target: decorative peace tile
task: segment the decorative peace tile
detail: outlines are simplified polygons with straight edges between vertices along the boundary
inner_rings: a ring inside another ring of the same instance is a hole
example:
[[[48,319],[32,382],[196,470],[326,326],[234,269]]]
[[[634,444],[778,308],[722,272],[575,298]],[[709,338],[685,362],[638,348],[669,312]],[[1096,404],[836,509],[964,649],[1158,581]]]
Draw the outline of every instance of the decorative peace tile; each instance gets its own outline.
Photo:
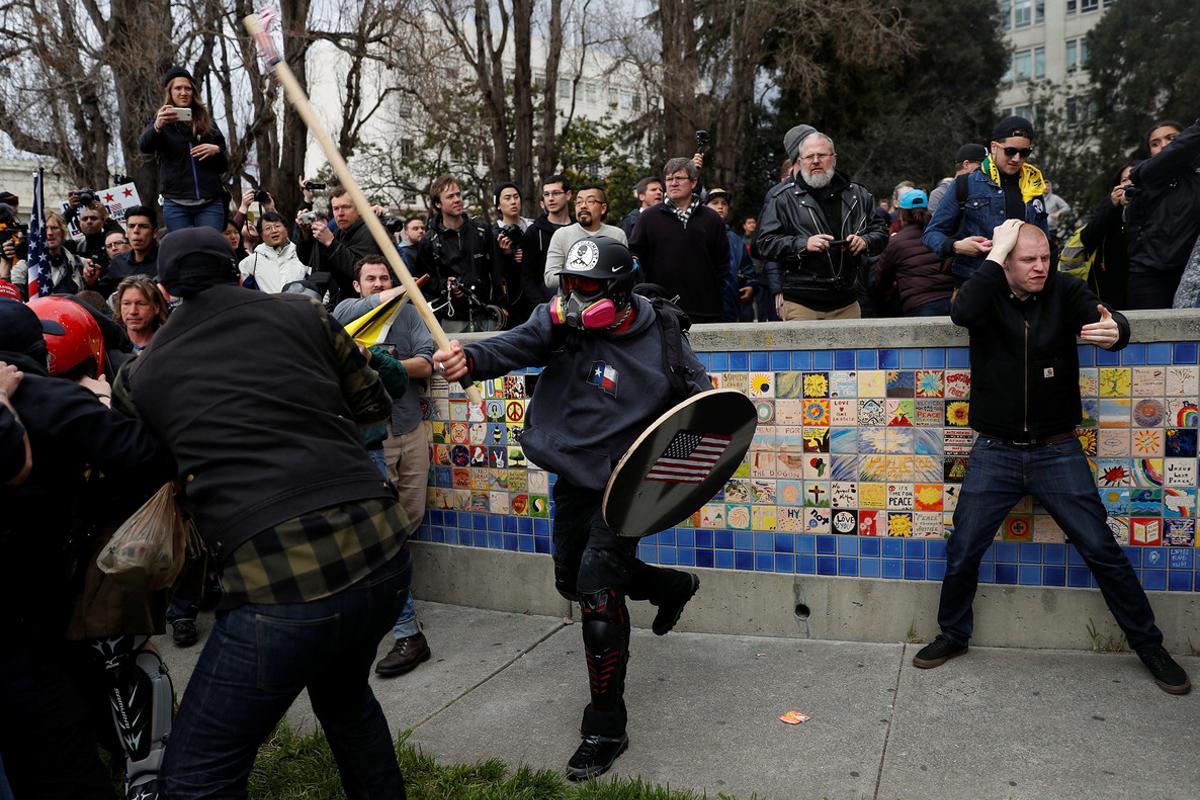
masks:
[[[887,519],[883,511],[875,510],[860,510],[858,517],[858,530],[860,536],[874,537],[887,536]]]
[[[1077,438],[1085,455],[1095,457],[1098,453],[1098,428],[1076,428],[1076,434]]]
[[[1142,398],[1133,403],[1133,415],[1134,425],[1138,427],[1156,427],[1163,424],[1165,413],[1165,408],[1162,400],[1153,398]]]
[[[816,534],[826,534],[830,532],[831,528],[831,512],[828,508],[806,507],[803,511],[803,531],[807,533]]]
[[[469,423],[469,444],[474,445],[485,445],[489,443],[487,433],[488,433],[486,423]]]
[[[942,511],[944,506],[943,495],[943,483],[919,483],[914,485],[913,492],[914,508],[918,511]]]
[[[1158,518],[1146,518],[1132,517],[1130,521],[1130,545],[1160,546],[1162,542],[1162,520]]]
[[[1081,416],[1080,427],[1089,428],[1094,428],[1099,426],[1099,411],[1100,399],[1094,398],[1081,398]]]
[[[1121,545],[1130,545],[1130,533],[1129,529],[1130,521],[1128,516],[1115,516],[1110,514],[1106,521],[1117,543]]]
[[[1028,542],[1032,541],[1033,532],[1032,517],[1027,515],[1011,515],[1006,517],[1002,526],[1003,540],[1013,542]]]
[[[887,500],[887,487],[886,483],[872,482],[858,484],[859,502],[859,507],[869,509],[882,509],[886,508]]]
[[[1160,428],[1142,428],[1131,431],[1131,451],[1132,455],[1141,457],[1152,456],[1162,457],[1164,453],[1164,431]]]
[[[726,520],[729,527],[742,530],[747,530],[751,529],[752,519],[751,509],[749,505],[735,504],[726,505]]]
[[[826,508],[830,507],[830,483],[825,481],[810,481],[806,480],[804,483],[804,507]]]
[[[882,400],[874,399],[860,399],[858,402],[858,425],[865,426],[879,427],[885,425],[885,409]]]
[[[1101,428],[1114,427],[1130,427],[1132,401],[1128,398],[1121,398],[1101,397],[1099,408],[1099,422]]]
[[[887,514],[887,536],[906,538],[911,537],[913,532],[912,514],[908,512],[893,512],[889,511]]]
[[[941,430],[931,429],[916,429],[913,433],[913,452],[919,455],[931,455],[940,456],[943,452],[943,438]],[[893,429],[889,432],[898,432]]]
[[[831,523],[831,529],[834,534],[845,535],[858,535],[858,518],[857,513],[853,510],[836,510],[832,512]]]
[[[830,452],[852,454],[858,452],[858,429],[851,427],[835,427],[830,430]]]
[[[1163,522],[1163,541],[1165,545],[1175,547],[1191,547],[1195,544],[1196,524],[1196,519],[1166,518]]]
[[[1034,514],[1033,519],[1033,542],[1056,543],[1065,541],[1064,532],[1053,517],[1048,514]]]
[[[751,502],[752,494],[749,480],[739,479],[732,479],[726,482],[724,489],[724,500],[728,502],[741,503]]]
[[[945,416],[947,425],[958,427],[965,427],[968,425],[969,411],[969,403],[966,401],[950,401],[946,403],[946,409]]]
[[[915,430],[911,428],[888,428],[885,432],[885,445],[884,452],[891,454],[904,454],[914,452],[914,438]]]
[[[1180,487],[1195,486],[1197,482],[1197,461],[1193,458],[1178,458],[1170,457],[1165,459],[1164,470],[1164,485]]]
[[[528,485],[530,494],[548,494],[548,472],[541,470],[530,470],[528,477]]]
[[[1163,490],[1158,488],[1132,488],[1130,494],[1130,514],[1136,516],[1163,516]]]
[[[1131,459],[1102,458],[1097,459],[1097,486],[1104,487],[1130,486],[1132,482]]]
[[[829,397],[834,398],[856,398],[858,391],[858,373],[854,371],[835,371],[830,373]]]
[[[837,481],[853,481],[858,480],[859,470],[859,462],[862,457],[856,454],[836,454],[830,456],[831,460],[830,479]]]
[[[913,483],[889,483],[887,486],[887,510],[913,510],[914,494]]]
[[[778,425],[801,425],[803,421],[803,417],[804,401],[797,399],[778,399],[774,401],[775,420]]]
[[[724,373],[722,381],[722,388],[737,391],[749,395],[749,375],[744,372],[731,372]]]
[[[915,402],[915,424],[920,427],[939,427],[943,425],[944,403],[941,399],[924,399],[918,398]]]
[[[859,484],[855,482],[838,481],[831,484],[831,499],[830,504],[832,508],[853,509],[859,507]]]
[[[828,480],[830,477],[830,456],[826,454],[809,453],[804,455],[803,464],[803,476],[806,482],[812,480]]]
[[[909,427],[914,424],[915,412],[915,401],[911,399],[887,399],[885,407],[885,414],[888,426],[896,426]]]
[[[1162,366],[1132,367],[1131,391],[1132,397],[1162,397],[1165,392],[1165,386],[1166,368]]]
[[[1164,485],[1164,458],[1147,458],[1143,457],[1132,459],[1132,485],[1140,487],[1155,487]]]
[[[830,408],[828,399],[806,399],[804,402],[804,424],[810,426],[828,426],[830,423]]]
[[[770,398],[774,397],[774,373],[764,372],[752,374],[750,378],[749,395],[752,398]]]
[[[510,375],[504,377],[504,399],[522,399],[526,397],[525,375]]]
[[[773,504],[777,502],[776,492],[777,488],[775,480],[756,479],[751,481],[751,498],[753,503],[760,504]]]
[[[1188,427],[1195,428],[1200,418],[1195,400],[1187,398],[1169,398],[1166,402],[1166,415],[1165,420],[1167,425],[1173,427]]]
[[[754,530],[767,531],[775,531],[777,528],[777,511],[775,506],[771,505],[756,505],[752,507],[752,527]]]
[[[912,537],[917,538],[944,538],[945,532],[941,512],[924,512],[918,511],[913,514],[913,530]]]
[[[1165,455],[1169,457],[1183,457],[1194,458],[1197,454],[1197,430],[1188,428],[1166,428]]]
[[[852,426],[858,424],[858,404],[856,399],[852,398],[846,398],[842,399],[830,399],[830,421],[831,425],[839,425]]]
[[[968,399],[970,394],[971,378],[969,371],[957,370],[947,370],[945,373],[945,397],[949,399]]]
[[[944,396],[945,384],[943,370],[916,370],[915,375],[915,397],[920,398],[940,398]]]
[[[1130,432],[1128,428],[1119,428],[1117,429],[1101,429],[1098,434],[1098,456],[1103,457],[1121,457],[1130,455]]]
[[[777,502],[782,505],[801,505],[803,494],[803,482],[794,480],[780,480],[776,482]]]
[[[1085,398],[1090,397],[1095,397],[1098,393],[1099,384],[1098,375],[1098,370],[1095,368],[1081,368],[1079,372],[1079,384],[1081,396]]]
[[[803,430],[804,441],[803,448],[805,452],[830,453],[830,435],[828,427],[805,427]]]
[[[1106,488],[1101,490],[1099,494],[1109,516],[1113,516],[1128,515],[1130,511],[1130,488]]]
[[[784,532],[791,532],[798,533],[805,532],[804,521],[804,509],[800,506],[779,506],[776,510],[776,530]]]
[[[775,413],[774,405],[774,401],[768,400],[759,400],[754,402],[756,415],[759,425],[773,422]]]
[[[957,483],[944,483],[942,491],[942,503],[944,512],[953,512],[957,507],[958,499],[961,493],[961,485]]]

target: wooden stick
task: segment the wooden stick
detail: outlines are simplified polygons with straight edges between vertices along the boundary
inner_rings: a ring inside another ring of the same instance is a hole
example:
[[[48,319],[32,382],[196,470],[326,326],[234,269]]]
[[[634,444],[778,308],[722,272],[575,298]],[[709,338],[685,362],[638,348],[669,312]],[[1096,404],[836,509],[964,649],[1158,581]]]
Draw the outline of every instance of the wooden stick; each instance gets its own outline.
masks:
[[[287,97],[317,140],[330,164],[387,261],[404,286],[411,301],[429,330],[439,349],[450,350],[450,342],[421,291],[405,265],[387,232],[372,210],[368,201],[324,126],[316,115],[306,94],[288,65],[278,54],[273,41],[266,32],[255,14],[244,17],[244,26],[254,38],[267,68],[282,85]],[[472,402],[481,403],[483,399],[479,389],[465,376],[460,383]]]

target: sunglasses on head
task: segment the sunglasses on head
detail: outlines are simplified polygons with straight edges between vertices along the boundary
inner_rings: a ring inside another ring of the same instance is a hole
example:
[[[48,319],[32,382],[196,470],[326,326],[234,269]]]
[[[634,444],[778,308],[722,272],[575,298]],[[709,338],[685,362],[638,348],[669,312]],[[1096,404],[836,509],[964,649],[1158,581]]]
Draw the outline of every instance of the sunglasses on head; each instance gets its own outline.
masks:
[[[1012,158],[1019,155],[1023,159],[1027,159],[1032,152],[1032,148],[1003,147],[1002,149],[1006,157]]]

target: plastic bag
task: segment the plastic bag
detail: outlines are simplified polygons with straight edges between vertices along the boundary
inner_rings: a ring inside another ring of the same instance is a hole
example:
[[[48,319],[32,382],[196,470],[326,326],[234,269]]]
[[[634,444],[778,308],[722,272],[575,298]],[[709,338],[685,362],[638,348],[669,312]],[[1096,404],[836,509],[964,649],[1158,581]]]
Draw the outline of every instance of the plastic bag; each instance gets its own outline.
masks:
[[[167,483],[120,526],[97,558],[98,567],[126,587],[137,587],[152,591],[169,587],[174,583],[185,563],[190,527],[179,507],[176,495],[177,489],[175,483]]]

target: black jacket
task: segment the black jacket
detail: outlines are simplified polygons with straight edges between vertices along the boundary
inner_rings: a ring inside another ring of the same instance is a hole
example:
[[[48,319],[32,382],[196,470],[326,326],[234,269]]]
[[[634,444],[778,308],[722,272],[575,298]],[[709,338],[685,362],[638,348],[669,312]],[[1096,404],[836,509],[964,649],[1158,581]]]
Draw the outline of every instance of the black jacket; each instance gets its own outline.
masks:
[[[856,300],[856,280],[868,256],[880,254],[887,242],[888,231],[882,220],[875,214],[875,200],[870,192],[837,172],[830,188],[840,191],[841,219],[828,220],[814,191],[798,178],[785,181],[777,185],[769,192],[761,214],[753,254],[765,260],[778,262],[783,271],[782,292],[785,300],[823,311],[844,307]],[[867,250],[852,257],[846,248],[837,247],[818,254],[806,251],[808,238],[817,234],[831,234],[836,239],[844,239],[851,234],[857,234],[867,242]]]
[[[981,433],[1013,440],[1040,438],[1070,431],[1081,421],[1077,335],[1083,325],[1099,321],[1098,299],[1082,281],[1052,269],[1043,291],[1022,301],[1013,296],[1001,266],[988,259],[959,290],[950,312],[953,322],[969,329],[971,375],[970,426]],[[1109,308],[1121,331],[1113,351],[1125,348],[1131,330],[1125,316]]]
[[[114,292],[122,279],[131,275],[143,274],[149,277],[153,280],[157,280],[157,268],[158,246],[155,242],[143,261],[133,261],[134,251],[130,250],[113,259],[97,283],[97,290],[106,298]]]
[[[308,512],[360,500],[393,496],[364,449],[358,426],[389,419],[392,401],[341,326],[331,320],[320,303],[298,294],[268,294],[231,285],[214,286],[183,302],[138,358],[123,370],[114,389],[114,402],[133,405],[148,427],[168,445],[176,461],[199,531],[219,561],[256,534]]]
[[[1125,216],[1130,272],[1161,271],[1181,274],[1200,231],[1200,158],[1200,119],[1180,134],[1158,154],[1133,169],[1130,178],[1136,189],[1127,208]]]
[[[416,278],[425,273],[431,277],[426,292],[433,296],[443,296],[448,279],[453,278],[468,287],[472,287],[475,294],[482,302],[487,303],[500,300],[503,276],[499,253],[492,231],[485,222],[464,215],[463,222],[457,229],[448,229],[443,226],[441,215],[437,214],[428,228],[419,248]],[[455,316],[464,320],[468,318],[468,301],[465,296],[453,300]]]
[[[704,205],[696,206],[685,227],[667,200],[643,211],[636,225],[629,249],[638,256],[645,281],[663,286],[670,295],[679,294],[679,305],[688,315],[692,322],[702,323],[720,322],[723,318],[725,286],[730,267],[730,251],[724,223],[716,212]]]
[[[87,471],[96,470],[131,487],[158,484],[171,477],[171,466],[166,451],[142,423],[105,408],[93,393],[66,379],[49,377],[44,365],[21,353],[0,352],[0,360],[18,366],[26,375],[12,401],[29,436],[33,460],[33,470],[21,487],[0,486],[0,630],[22,620],[37,636],[59,639],[73,599],[69,581],[79,556],[93,552],[97,542],[86,540],[96,521],[110,516],[111,495],[92,496],[88,488]]]
[[[521,273],[523,293],[527,301],[534,306],[549,301],[557,291],[546,286],[544,274],[546,255],[554,232],[563,227],[567,227],[571,222],[561,225],[550,222],[544,211],[534,221],[525,232],[523,247],[524,253]]]
[[[1118,308],[1125,308],[1129,266],[1127,249],[1128,245],[1123,216],[1123,207],[1113,205],[1107,195],[1100,203],[1080,233],[1082,243],[1088,250],[1096,253],[1088,283],[1100,298]]]
[[[164,125],[161,131],[156,131],[152,120],[143,131],[139,139],[139,148],[143,153],[156,155],[159,163],[159,193],[166,199],[201,200],[214,201],[224,197],[223,174],[229,167],[226,141],[214,123],[208,133],[199,137],[193,136],[191,124],[179,122]],[[221,152],[199,161],[191,155],[191,148],[199,144],[216,144]]]
[[[358,219],[346,229],[336,228],[333,240],[327,248],[314,237],[302,238],[297,244],[297,257],[314,272],[325,271],[330,273],[333,281],[334,301],[358,295],[353,288],[354,266],[360,259],[368,255],[382,255],[363,219]]]

